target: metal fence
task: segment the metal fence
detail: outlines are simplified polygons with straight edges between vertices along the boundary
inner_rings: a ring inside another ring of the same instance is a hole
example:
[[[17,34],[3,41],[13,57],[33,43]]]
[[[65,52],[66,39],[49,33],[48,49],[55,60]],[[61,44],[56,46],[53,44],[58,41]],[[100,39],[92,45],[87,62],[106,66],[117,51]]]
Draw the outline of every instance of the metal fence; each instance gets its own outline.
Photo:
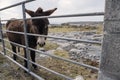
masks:
[[[19,63],[13,60],[10,56],[6,55],[6,51],[10,52],[14,54],[23,59],[28,61],[28,65],[31,63],[36,65],[41,68],[47,71],[57,75],[64,78],[68,80],[74,80],[71,77],[64,75],[52,70],[45,67],[39,64],[33,62],[28,58],[30,57],[25,58],[17,54],[16,54],[6,47],[5,46],[5,42],[10,42],[10,43],[21,47],[26,48],[27,53],[29,51],[27,50],[32,50],[38,53],[39,54],[41,54],[49,56],[53,58],[54,58],[68,62],[81,66],[97,71],[99,71],[99,68],[95,67],[82,63],[78,62],[68,59],[54,55],[46,53],[47,52],[43,52],[39,50],[36,50],[32,48],[28,47],[27,40],[27,35],[39,36],[43,36],[49,38],[58,39],[70,41],[74,41],[84,43],[96,44],[100,44],[102,43],[97,41],[93,41],[78,39],[74,39],[68,38],[58,37],[50,36],[42,35],[27,33],[26,30],[26,21],[24,20],[28,19],[32,19],[47,18],[59,18],[72,17],[76,17],[91,16],[102,16],[105,14],[102,12],[93,13],[77,14],[66,15],[52,16],[44,16],[40,17],[26,18],[25,11],[25,4],[29,2],[33,1],[35,0],[26,0],[28,1],[24,1],[10,6],[0,9],[0,11],[6,10],[6,9],[20,5],[22,5],[23,19],[16,19],[19,20],[23,20],[24,22],[24,31],[25,31],[24,33],[22,32],[11,31],[5,30],[2,29],[2,25],[1,22],[6,21],[10,21],[8,20],[0,20],[0,26],[1,38],[0,38],[2,42],[2,46],[1,44],[0,46],[3,47],[3,51],[0,51],[0,53],[7,57],[9,59],[13,62],[15,63],[23,69],[27,71],[30,74],[40,80],[44,80],[43,78],[31,71],[32,70],[28,67],[28,69],[27,69]],[[22,45],[9,41],[3,37],[3,32],[7,32],[19,34],[23,34],[25,36],[25,40],[26,44],[25,46],[23,45]],[[28,57],[28,54],[27,55]]]

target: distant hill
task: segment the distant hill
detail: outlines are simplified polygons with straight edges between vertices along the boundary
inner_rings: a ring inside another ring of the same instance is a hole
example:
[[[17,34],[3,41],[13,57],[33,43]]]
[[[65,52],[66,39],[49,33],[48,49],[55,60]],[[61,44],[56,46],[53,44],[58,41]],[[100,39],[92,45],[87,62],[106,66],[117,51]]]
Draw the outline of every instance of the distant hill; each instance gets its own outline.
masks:
[[[78,22],[68,22],[65,24],[74,25],[94,25],[103,24],[103,22],[101,21],[82,21]]]
[[[93,27],[99,25],[103,25],[103,22],[101,21],[82,21],[78,22],[69,22],[58,24],[50,24],[49,27],[62,27],[64,25],[77,26],[75,27],[84,26],[92,26]]]

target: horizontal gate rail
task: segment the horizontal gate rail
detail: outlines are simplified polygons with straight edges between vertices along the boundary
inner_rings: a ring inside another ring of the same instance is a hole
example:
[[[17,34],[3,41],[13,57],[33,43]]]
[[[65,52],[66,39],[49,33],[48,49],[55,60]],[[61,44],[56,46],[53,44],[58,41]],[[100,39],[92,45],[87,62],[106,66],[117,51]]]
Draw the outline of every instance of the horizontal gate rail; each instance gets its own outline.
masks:
[[[26,18],[26,20],[29,19],[36,19],[49,18],[63,18],[64,17],[65,18],[70,17],[68,18],[73,17],[79,17],[92,16],[103,16],[104,14],[104,12],[95,12],[91,13],[84,13],[80,14],[82,13],[76,14],[71,14],[65,15],[51,16],[44,16],[36,17]],[[5,19],[7,20],[0,20],[3,21],[10,21],[10,19]],[[22,19],[13,19],[16,20],[24,20]]]
[[[47,68],[38,64],[31,61],[30,62],[48,71],[55,74],[64,78],[68,80],[73,80],[73,78],[66,76],[57,72]]]
[[[2,11],[13,7],[21,5],[25,3],[31,2],[32,1],[36,1],[34,0],[28,0],[21,2],[8,6],[4,8],[1,8],[0,11]]]
[[[97,71],[99,71],[99,68],[95,67],[82,63],[78,62],[68,59],[67,59],[60,57],[50,54],[47,53],[42,51],[31,48],[29,48],[27,49],[33,50],[41,54],[47,55],[54,58],[68,62],[78,65],[91,69]]]
[[[10,42],[10,43],[23,48],[26,48],[26,46],[13,42],[6,39],[4,39],[4,41],[9,42]]]
[[[78,65],[91,69],[97,71],[99,71],[99,68],[95,67],[82,63],[78,62],[68,59],[63,58],[55,55],[49,54],[45,52],[38,50],[28,47],[29,50],[32,50],[38,53],[49,56],[54,58],[68,62]],[[4,40],[18,46],[26,48],[24,47],[26,46],[18,44],[11,41],[9,41],[5,39]]]
[[[27,69],[22,65],[17,62],[10,57],[6,55],[4,55],[4,54],[1,50],[0,52],[1,54],[16,64],[23,69],[28,72],[28,69]],[[32,72],[30,72],[28,73],[40,80],[46,80],[41,77]]]
[[[14,54],[19,57],[25,60],[28,60],[22,56],[20,56],[20,55],[15,53],[9,49],[7,48],[5,48],[7,51],[12,53],[13,54]],[[2,47],[1,45],[0,47]]]
[[[70,41],[74,41],[78,42],[85,43],[97,44],[101,45],[102,43],[98,41],[93,41],[80,39],[69,38],[59,37],[51,36],[47,35],[49,36],[36,34],[27,33],[27,35],[29,35],[41,37],[45,37],[49,38],[58,39]],[[25,34],[23,32],[19,32],[15,31],[3,30],[6,32],[14,33],[21,34]]]
[[[14,7],[20,5],[22,5],[23,11],[22,10],[23,14],[23,18],[21,19],[13,19],[16,20],[23,20],[24,24],[24,28],[25,28],[24,30],[26,31],[25,29],[26,29],[26,25],[25,21],[26,22],[25,20],[31,19],[35,19],[50,18],[65,18],[76,17],[80,17],[95,16],[104,16],[104,12],[100,12],[84,13],[74,14],[64,15],[48,16],[34,17],[30,18],[26,18],[25,13],[25,3],[31,2],[32,1],[36,1],[34,0],[27,0],[19,3],[17,3],[13,5],[8,6],[4,8],[0,9],[0,11],[6,10],[6,9]],[[68,59],[54,55],[38,50],[31,48],[26,44],[26,46],[24,45],[19,44],[8,40],[7,39],[3,39],[3,37],[0,38],[3,41],[10,42],[10,43],[15,45],[19,47],[26,48],[26,52],[27,51],[31,50],[37,52],[39,54],[41,54],[49,56],[56,59],[61,60],[74,64],[84,67],[88,68],[89,69],[96,70],[94,71],[99,71],[99,68],[92,66],[82,63],[78,62]],[[30,37],[30,35],[34,36],[45,37],[49,38],[58,39],[70,41],[82,42],[83,43],[99,44],[101,45],[101,42],[96,41],[92,41],[79,39],[68,38],[62,37],[48,36],[50,35],[46,36],[46,35],[33,34],[25,32],[23,33],[24,32],[19,32],[6,30],[2,31],[2,29],[1,30],[0,28],[2,34],[4,32],[9,32],[13,33],[20,34],[24,35],[27,42],[27,35],[29,35]],[[15,53],[6,47],[4,46],[6,45],[1,46],[0,44],[0,47],[3,47],[3,49],[8,51],[9,52],[10,52],[23,59],[28,61],[29,62],[38,66],[47,71],[57,75],[68,80],[73,80],[72,78],[65,75],[59,73],[43,66],[32,61],[27,58],[25,58]],[[6,55],[4,50],[4,52],[0,51],[1,55],[2,54],[16,64],[29,73],[38,79],[43,80],[44,80],[44,79],[33,72],[28,68],[28,69],[26,68],[22,65],[14,60],[9,56],[7,54]],[[1,21],[11,21],[8,19],[4,20],[0,20],[0,27],[2,28],[1,25]],[[28,64],[29,66],[29,63]]]
[[[36,65],[44,69],[45,70],[46,70],[52,73],[62,77],[69,80],[74,80],[72,78],[59,73],[45,67],[34,62],[30,60],[29,59],[30,63],[31,63]],[[27,60],[27,58],[25,58],[15,53],[9,49],[7,48],[5,48],[5,49],[13,54],[14,54],[19,57],[25,60]],[[27,71],[29,70],[24,67],[26,70]],[[0,47],[2,47],[1,45]],[[32,50],[32,49],[31,48],[31,50]],[[16,61],[15,60],[15,62],[16,62]],[[19,63],[18,62],[18,64],[19,64]],[[39,79],[39,78],[38,77],[38,79]]]

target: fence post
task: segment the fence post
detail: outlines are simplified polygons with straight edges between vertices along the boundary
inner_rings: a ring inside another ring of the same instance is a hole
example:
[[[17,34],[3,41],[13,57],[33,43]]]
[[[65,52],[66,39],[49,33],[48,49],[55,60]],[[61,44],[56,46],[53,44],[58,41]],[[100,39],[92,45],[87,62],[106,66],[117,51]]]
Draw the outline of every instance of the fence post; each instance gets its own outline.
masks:
[[[100,66],[100,70],[98,80],[120,80],[120,0],[106,0],[105,15],[104,22],[105,20],[104,25],[104,35],[102,48],[101,61]]]
[[[2,44],[4,55],[6,55],[5,45],[3,33],[2,28],[1,18],[0,20],[0,38],[2,39],[0,39],[2,42]]]

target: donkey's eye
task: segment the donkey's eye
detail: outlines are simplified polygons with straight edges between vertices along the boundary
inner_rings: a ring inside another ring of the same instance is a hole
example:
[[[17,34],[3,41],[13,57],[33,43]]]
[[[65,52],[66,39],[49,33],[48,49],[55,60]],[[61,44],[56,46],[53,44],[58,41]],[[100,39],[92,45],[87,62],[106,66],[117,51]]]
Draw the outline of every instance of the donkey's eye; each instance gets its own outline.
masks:
[[[49,27],[46,25],[45,28],[46,29]]]

